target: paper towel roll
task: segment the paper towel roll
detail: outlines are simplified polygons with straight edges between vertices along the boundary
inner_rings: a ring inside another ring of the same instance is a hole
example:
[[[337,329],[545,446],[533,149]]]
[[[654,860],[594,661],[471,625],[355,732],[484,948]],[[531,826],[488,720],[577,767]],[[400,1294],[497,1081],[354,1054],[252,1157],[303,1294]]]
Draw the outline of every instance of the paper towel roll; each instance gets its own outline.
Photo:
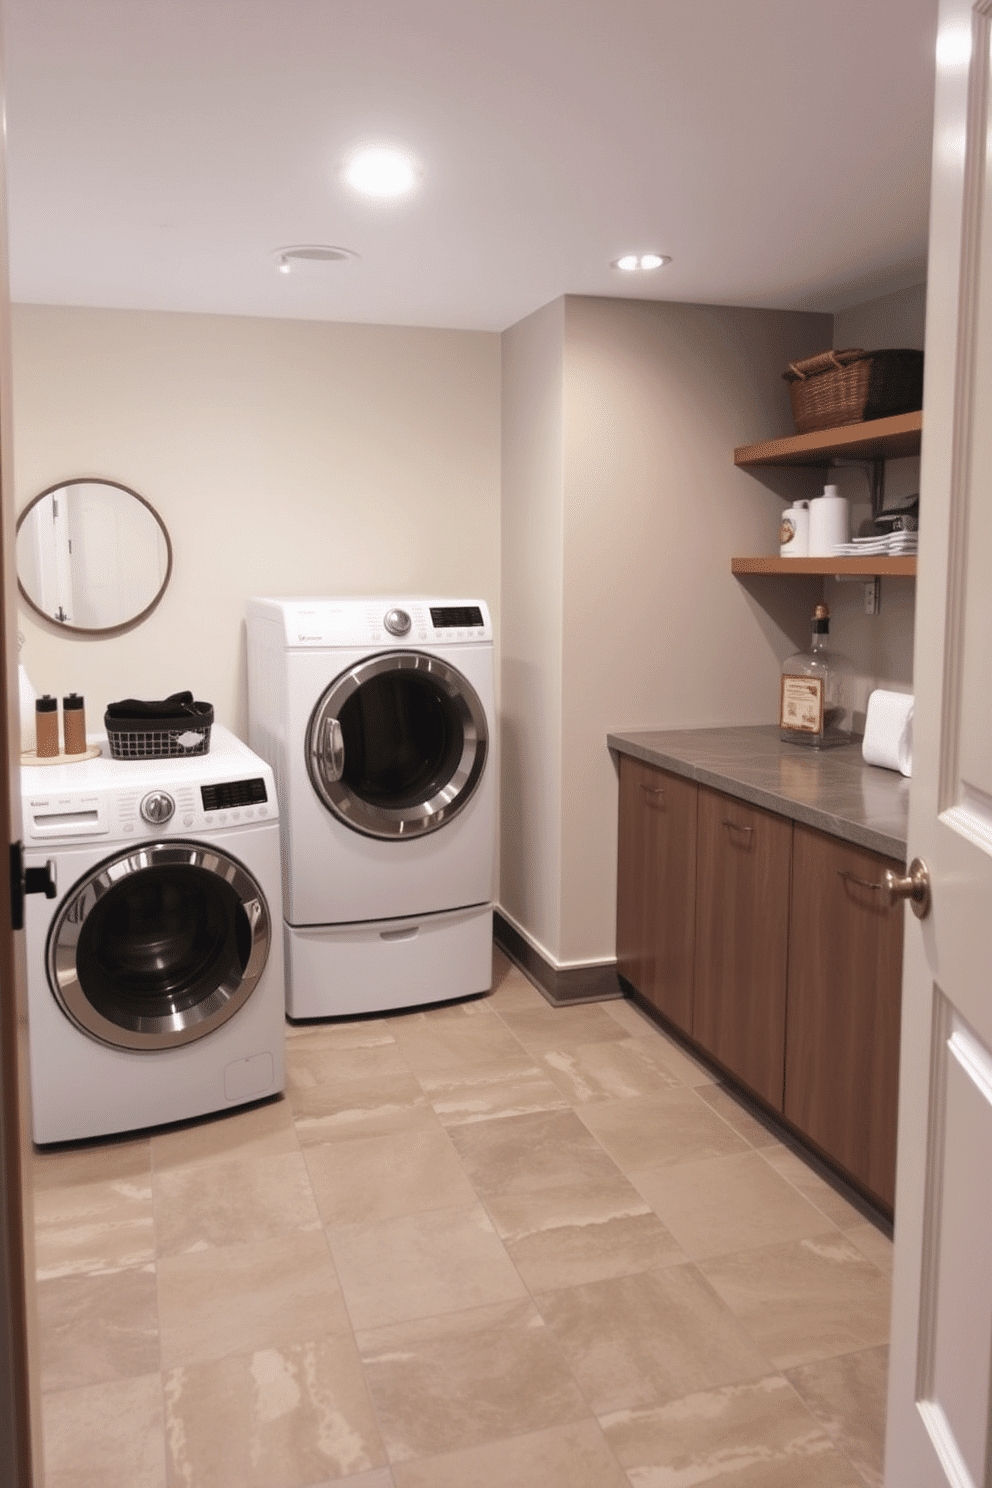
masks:
[[[875,689],[868,698],[862,754],[867,763],[898,771],[906,777],[912,774],[912,730],[914,703],[913,695]]]

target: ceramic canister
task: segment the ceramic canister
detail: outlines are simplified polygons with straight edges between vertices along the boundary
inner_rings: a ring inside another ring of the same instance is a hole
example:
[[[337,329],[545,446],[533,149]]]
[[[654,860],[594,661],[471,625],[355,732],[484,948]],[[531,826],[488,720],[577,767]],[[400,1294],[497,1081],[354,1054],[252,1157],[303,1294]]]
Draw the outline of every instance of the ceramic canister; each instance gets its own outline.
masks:
[[[837,486],[827,485],[822,496],[811,501],[809,505],[809,556],[832,556],[834,547],[849,542],[849,502],[837,494]]]
[[[809,549],[809,501],[802,500],[796,502],[782,513],[779,532],[780,557],[807,557]]]

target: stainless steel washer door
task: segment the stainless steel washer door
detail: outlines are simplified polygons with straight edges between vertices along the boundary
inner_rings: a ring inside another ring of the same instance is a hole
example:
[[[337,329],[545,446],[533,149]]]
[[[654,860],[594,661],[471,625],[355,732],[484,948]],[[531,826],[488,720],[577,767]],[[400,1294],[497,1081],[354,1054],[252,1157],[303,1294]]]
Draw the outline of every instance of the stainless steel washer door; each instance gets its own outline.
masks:
[[[204,843],[152,843],[118,854],[92,870],[67,896],[53,923],[48,942],[48,972],[51,986],[64,1011],[80,1029],[104,1044],[131,1050],[160,1050],[198,1040],[229,1020],[251,995],[266,965],[271,937],[270,917],[262,889],[242,864]]]
[[[435,656],[411,650],[377,654],[340,675],[322,695],[310,718],[306,742],[306,759],[311,782],[327,809],[353,830],[375,838],[396,839],[419,837],[443,827],[465,807],[480,782],[488,754],[488,731],[484,709],[474,688],[456,668]]]

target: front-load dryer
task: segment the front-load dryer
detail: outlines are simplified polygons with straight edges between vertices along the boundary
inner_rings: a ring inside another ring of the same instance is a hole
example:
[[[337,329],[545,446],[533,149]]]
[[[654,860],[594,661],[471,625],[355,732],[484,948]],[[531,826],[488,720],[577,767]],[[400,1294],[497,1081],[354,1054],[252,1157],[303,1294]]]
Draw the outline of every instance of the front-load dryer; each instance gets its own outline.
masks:
[[[489,990],[492,964],[492,902],[495,844],[494,686],[492,632],[487,608],[481,601],[419,598],[251,599],[247,610],[249,742],[274,768],[282,811],[287,1010],[292,1018],[342,1016],[446,1000]]]
[[[48,875],[52,897],[33,892],[25,901],[29,1049],[34,1140],[42,1144],[120,1133],[224,1111],[283,1090],[285,1025],[278,811],[271,769],[234,736],[215,725],[208,755],[175,759],[113,760],[107,751],[90,761],[21,770],[25,867]]]

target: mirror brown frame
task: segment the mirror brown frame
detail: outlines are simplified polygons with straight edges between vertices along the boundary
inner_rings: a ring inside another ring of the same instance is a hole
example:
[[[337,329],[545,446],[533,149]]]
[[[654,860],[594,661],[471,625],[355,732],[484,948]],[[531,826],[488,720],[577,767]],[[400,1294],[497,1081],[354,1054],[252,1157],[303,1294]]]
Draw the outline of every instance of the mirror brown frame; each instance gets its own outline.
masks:
[[[94,485],[110,487],[126,494],[148,511],[156,524],[165,543],[166,565],[164,577],[152,601],[139,612],[114,625],[97,627],[81,626],[62,621],[42,609],[26,591],[19,572],[17,578],[19,594],[33,613],[59,631],[88,636],[107,636],[119,634],[134,628],[150,616],[160,602],[169,584],[173,567],[173,551],[170,535],[162,519],[151,503],[132,488],[118,481],[98,476],[75,476],[56,482],[37,494],[17,517],[15,541],[15,565],[16,561],[16,537],[32,511],[44,500],[56,492],[80,485]]]

